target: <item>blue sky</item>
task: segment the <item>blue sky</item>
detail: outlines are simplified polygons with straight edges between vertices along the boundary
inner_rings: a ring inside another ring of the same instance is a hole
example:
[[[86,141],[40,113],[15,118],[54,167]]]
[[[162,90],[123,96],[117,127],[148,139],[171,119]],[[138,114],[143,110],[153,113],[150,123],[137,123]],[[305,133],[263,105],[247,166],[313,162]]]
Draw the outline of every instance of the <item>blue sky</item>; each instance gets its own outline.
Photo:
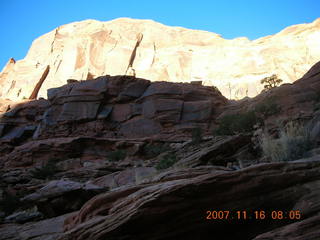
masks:
[[[33,40],[61,25],[76,21],[88,19],[94,19],[105,21],[120,17],[128,17],[142,19],[152,19],[167,25],[184,27],[194,29],[206,30],[217,33],[228,39],[245,36],[252,40],[257,38],[276,33],[288,26],[295,24],[311,22],[320,16],[320,0],[254,0],[232,1],[223,0],[219,1],[211,0],[163,0],[159,1],[151,0],[88,0],[84,1],[76,0],[0,0],[0,27],[1,31],[0,44],[0,71],[11,56],[17,60],[22,59],[26,54]]]

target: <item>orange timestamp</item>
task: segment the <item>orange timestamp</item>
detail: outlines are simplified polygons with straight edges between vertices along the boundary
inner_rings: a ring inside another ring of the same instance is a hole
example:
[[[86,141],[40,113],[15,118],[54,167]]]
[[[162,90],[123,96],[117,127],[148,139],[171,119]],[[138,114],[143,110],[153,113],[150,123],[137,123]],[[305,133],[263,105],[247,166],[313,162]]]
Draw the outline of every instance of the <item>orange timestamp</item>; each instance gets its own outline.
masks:
[[[211,211],[206,211],[206,220],[262,220],[266,219],[271,220],[269,219],[276,220],[297,220],[301,219],[302,215],[300,210],[295,210],[285,211],[279,210],[267,211],[263,210],[249,211],[243,210],[239,211],[219,210],[213,210]]]

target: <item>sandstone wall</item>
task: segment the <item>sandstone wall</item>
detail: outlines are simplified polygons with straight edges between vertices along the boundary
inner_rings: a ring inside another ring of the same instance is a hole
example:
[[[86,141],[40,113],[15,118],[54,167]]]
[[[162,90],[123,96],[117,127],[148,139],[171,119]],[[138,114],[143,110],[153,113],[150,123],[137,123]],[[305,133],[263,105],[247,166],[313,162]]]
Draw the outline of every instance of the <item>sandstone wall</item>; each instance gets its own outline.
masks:
[[[274,35],[251,41],[246,38],[239,38],[228,40],[214,33],[187,29],[179,27],[169,27],[150,20],[138,20],[122,18],[107,22],[88,20],[64,25],[40,37],[34,41],[26,57],[22,60],[15,62],[12,58],[0,74],[0,98],[15,100],[26,98],[45,97],[47,89],[64,85],[68,79],[85,80],[104,75],[124,75],[131,66],[137,77],[158,81],[182,82],[201,81],[206,85],[215,85],[228,98],[239,98],[257,95],[263,89],[259,81],[264,77],[276,74],[286,82],[292,82],[299,78],[315,63],[320,60],[320,18],[311,23],[291,26]],[[143,36],[141,42],[137,45],[138,37]]]

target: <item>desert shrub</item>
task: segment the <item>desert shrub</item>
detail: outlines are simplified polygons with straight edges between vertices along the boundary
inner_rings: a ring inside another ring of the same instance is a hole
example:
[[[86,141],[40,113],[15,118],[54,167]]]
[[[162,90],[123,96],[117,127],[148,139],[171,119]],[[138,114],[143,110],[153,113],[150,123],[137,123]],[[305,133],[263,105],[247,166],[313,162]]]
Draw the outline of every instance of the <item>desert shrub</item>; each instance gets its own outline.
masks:
[[[35,168],[34,170],[31,170],[31,174],[33,178],[42,179],[47,179],[52,177],[57,171],[58,170],[56,165],[55,160],[49,160],[48,163],[39,168]]]
[[[280,130],[280,137],[277,139],[273,139],[270,135],[266,133],[262,135],[260,142],[261,146],[264,156],[268,157],[272,162],[290,161],[302,158],[306,156],[307,151],[311,149],[312,145],[310,139],[309,132],[307,128],[297,123],[289,122],[286,127]]]
[[[169,154],[164,155],[156,166],[156,169],[159,170],[166,169],[170,167],[176,163],[177,162],[177,158],[176,158],[175,154],[171,153],[167,153]]]
[[[12,213],[19,205],[20,201],[18,197],[9,193],[5,193],[7,194],[4,194],[3,198],[0,202],[0,207],[1,211],[2,211],[7,215]]]
[[[256,105],[255,110],[255,111],[258,115],[262,115],[262,117],[268,117],[277,114],[281,111],[281,107],[277,104],[275,98],[273,97],[271,97],[266,99],[261,103]]]
[[[227,115],[223,116],[220,120],[219,127],[215,130],[215,134],[218,135],[235,135],[233,134],[248,132],[253,130],[253,127],[259,120],[254,111],[248,111],[248,112],[236,114]]]
[[[109,153],[107,157],[109,159],[107,160],[114,161],[118,161],[123,160],[126,156],[127,155],[125,150],[119,150],[121,149],[117,150],[116,150]]]
[[[169,145],[167,144],[157,144],[151,143],[146,145],[145,145],[143,149],[143,153],[147,159],[152,158],[153,158],[164,152],[170,151],[171,149]]]
[[[202,140],[202,129],[198,127],[193,129],[192,130],[192,143],[195,144],[199,144]]]
[[[264,85],[264,91],[266,91],[276,87],[280,85],[281,82],[283,82],[283,80],[278,78],[277,75],[273,74],[272,76],[268,77],[265,78],[260,81],[260,83]]]

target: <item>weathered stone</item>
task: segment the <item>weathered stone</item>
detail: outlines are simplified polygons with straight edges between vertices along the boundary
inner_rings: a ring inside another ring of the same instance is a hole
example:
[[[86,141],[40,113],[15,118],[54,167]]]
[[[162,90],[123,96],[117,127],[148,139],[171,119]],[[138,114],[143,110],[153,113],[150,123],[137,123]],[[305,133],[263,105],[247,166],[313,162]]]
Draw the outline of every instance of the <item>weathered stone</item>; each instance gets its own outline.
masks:
[[[320,206],[316,200],[320,195],[319,189],[320,165],[319,160],[313,161],[263,164],[236,171],[218,171],[192,177],[193,169],[189,169],[190,176],[185,175],[186,178],[158,183],[156,182],[118,190],[97,196],[86,203],[78,213],[66,221],[66,231],[60,240],[71,239],[81,240],[89,236],[93,239],[136,239],[193,239],[197,238],[204,239],[212,235],[223,236],[228,239],[236,238],[241,239],[270,239],[256,237],[264,233],[277,239],[285,239],[278,236],[295,236],[299,239],[316,239],[318,231],[317,225],[319,218],[314,216],[320,211]],[[288,212],[298,210],[303,217],[303,221],[295,220],[271,220],[271,211],[281,211],[287,216]],[[209,215],[208,212],[216,209],[221,209],[221,211],[229,211],[228,220],[207,219]],[[255,219],[255,211],[264,211],[268,220]],[[240,209],[247,212],[247,219],[238,219],[236,212]],[[294,223],[281,231],[275,230],[286,224]],[[293,229],[294,226],[301,226],[290,235],[289,229]],[[277,231],[273,234],[267,234],[273,230]],[[304,204],[308,201],[312,204]]]
[[[55,98],[62,97],[66,95],[68,95],[72,88],[75,83],[73,84],[69,84],[58,87],[53,88],[49,88],[47,91],[47,94],[48,100],[52,102]]]
[[[23,223],[36,220],[41,218],[43,216],[41,213],[34,209],[29,209],[31,210],[27,210],[14,213],[10,215],[5,218],[5,223]]]
[[[129,104],[116,104],[113,106],[113,110],[111,114],[111,120],[114,121],[119,122],[123,122],[127,120],[131,117],[131,105]]]
[[[69,94],[70,96],[74,96],[85,95],[83,96],[90,95],[98,95],[101,93],[105,92],[107,89],[107,79],[105,78],[98,78],[97,80],[93,81],[84,81],[77,84],[72,85],[72,86],[71,90]]]
[[[231,171],[231,170],[225,167],[215,166],[200,166],[196,167],[191,170],[189,168],[176,170],[178,169],[173,169],[165,171],[154,176],[151,180],[145,182],[162,182],[171,181],[175,180],[192,178],[203,175],[211,173],[217,173],[221,172],[222,173],[227,171]]]
[[[1,178],[0,178],[2,183],[16,184],[26,182],[28,182],[30,179],[31,178],[29,174],[27,174],[25,170],[21,169],[11,169],[9,170],[5,170],[1,172]]]
[[[56,165],[59,170],[63,171],[67,171],[73,169],[78,169],[82,167],[82,163],[80,158],[70,158],[72,159],[67,159],[57,163]]]
[[[97,115],[100,104],[100,102],[68,102],[63,105],[62,110],[57,121],[62,121],[60,122],[67,121],[71,121],[90,120],[95,119]]]
[[[52,217],[74,211],[80,208],[83,204],[85,202],[95,195],[102,192],[106,190],[106,189],[90,183],[84,184],[68,180],[55,180],[50,182],[45,186],[33,193],[22,198],[21,201],[30,202],[36,205],[41,213],[42,213],[47,217]]]
[[[138,98],[142,95],[150,84],[150,82],[146,80],[140,79],[139,79],[135,82],[133,82],[129,84],[125,88],[120,94],[119,97],[122,100],[128,100]]]
[[[81,189],[84,187],[83,184],[71,181],[63,180],[55,180],[57,181],[52,181],[50,182],[44,187],[40,189],[35,193],[29,195],[23,198],[22,201],[35,201],[43,199],[51,198],[59,196],[65,194],[65,193]]]
[[[16,141],[21,142],[28,138],[32,137],[33,134],[36,129],[36,126],[26,126],[22,127],[18,127],[10,129],[10,131],[2,137],[3,140],[12,141]]]
[[[254,238],[253,240],[270,240],[268,239],[277,240],[289,239],[300,240],[306,240],[304,239],[316,240],[319,238],[320,234],[319,223],[320,225],[320,215],[316,214],[315,216],[312,216],[304,220],[299,221],[276,229],[266,233],[264,233]]]
[[[151,167],[137,167],[139,168],[135,168],[127,169],[123,171],[117,172],[104,176],[98,178],[91,181],[90,182],[90,183],[103,187],[107,187],[111,189],[127,185],[134,185],[139,183],[145,179],[155,174],[156,172],[155,168]]]
[[[0,137],[2,137],[3,136],[5,132],[6,124],[0,124]]]
[[[111,106],[103,106],[102,110],[100,111],[97,117],[97,119],[104,119],[108,118],[110,114],[112,111],[113,107]]]
[[[22,225],[20,224],[5,224],[0,227],[0,240],[54,240],[58,238],[63,232],[63,226],[65,219],[72,214],[66,214],[61,216],[49,219],[48,219],[33,223],[27,223]]]
[[[131,137],[139,137],[148,136],[156,134],[160,132],[161,128],[160,124],[153,120],[146,119],[142,118],[134,118],[126,122],[121,126],[120,131],[119,131],[121,135]]]
[[[180,120],[181,113],[183,102],[183,101],[175,99],[151,99],[153,100],[148,100],[143,103],[143,110],[142,114],[147,118],[156,119],[161,123],[163,122],[167,122],[178,123]]]
[[[193,167],[210,163],[213,165],[227,166],[227,158],[235,154],[238,150],[247,145],[250,144],[251,140],[250,136],[242,135],[234,135],[236,136],[218,137],[210,141],[204,143],[200,145],[202,147],[197,147],[193,150],[189,148],[188,150],[185,149],[187,146],[179,150],[177,154],[180,160],[174,165],[179,166],[184,166]]]
[[[155,82],[149,86],[142,96],[142,98],[145,98],[151,96],[155,96],[162,95],[167,96],[174,95],[171,97],[175,97],[179,98],[182,95],[183,91],[181,87],[177,84],[172,83],[160,82]]]
[[[185,121],[204,121],[209,119],[212,113],[212,111],[213,107],[211,102],[209,101],[197,101],[195,102],[185,102],[183,106],[182,119],[180,120]]]
[[[230,40],[224,39],[217,34],[203,31],[185,29],[178,27],[170,27],[148,20],[138,20],[123,18],[107,22],[102,22],[90,20],[63,25],[35,40],[24,59],[19,61],[9,61],[0,75],[0,97],[15,100],[22,99],[29,96],[40,84],[41,86],[37,96],[45,98],[47,89],[58,87],[66,83],[67,79],[85,80],[89,81],[97,76],[125,74],[130,61],[136,76],[157,81],[185,82],[190,81],[202,81],[204,85],[216,85],[224,95],[233,98],[252,97],[258,94],[263,89],[260,80],[275,73],[286,82],[292,82],[299,78],[315,63],[319,60],[320,52],[318,45],[320,19],[316,20],[312,23],[291,26],[274,35],[252,41],[245,38],[238,38]],[[138,34],[145,36],[136,48]],[[44,80],[41,79],[48,65],[50,70]],[[290,42],[290,48],[284,43]]]

